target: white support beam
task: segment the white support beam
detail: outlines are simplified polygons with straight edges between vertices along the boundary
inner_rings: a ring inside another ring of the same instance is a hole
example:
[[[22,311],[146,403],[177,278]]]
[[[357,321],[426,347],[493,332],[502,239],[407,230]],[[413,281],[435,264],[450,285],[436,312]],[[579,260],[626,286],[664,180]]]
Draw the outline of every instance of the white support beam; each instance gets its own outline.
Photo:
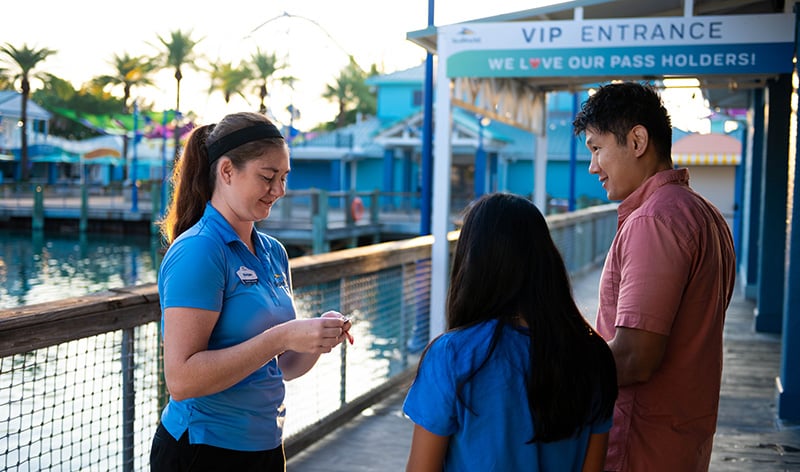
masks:
[[[439,36],[440,53],[437,68],[435,90],[433,158],[432,213],[431,231],[434,238],[432,247],[429,334],[431,340],[446,329],[446,297],[450,271],[448,233],[450,229],[450,190],[452,117],[450,99],[451,92],[450,87],[451,81],[447,76],[446,66],[447,60],[446,40],[442,38],[440,29]]]

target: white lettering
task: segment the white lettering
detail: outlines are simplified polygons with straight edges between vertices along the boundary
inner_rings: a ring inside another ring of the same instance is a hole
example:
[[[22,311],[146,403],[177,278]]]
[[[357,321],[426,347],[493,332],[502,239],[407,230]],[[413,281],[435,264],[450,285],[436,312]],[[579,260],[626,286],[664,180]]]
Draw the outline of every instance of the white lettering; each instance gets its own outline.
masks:
[[[756,53],[712,53],[690,54],[666,54],[661,56],[661,66],[667,68],[702,67],[739,67],[754,66],[756,63]]]
[[[605,56],[595,55],[593,56],[570,56],[567,61],[568,67],[573,70],[584,69],[601,69],[605,67]]]
[[[488,65],[490,70],[514,70],[514,58],[509,57],[505,58],[488,58]]]
[[[558,56],[556,57],[548,57],[542,58],[542,64],[545,69],[563,69],[563,57]]]

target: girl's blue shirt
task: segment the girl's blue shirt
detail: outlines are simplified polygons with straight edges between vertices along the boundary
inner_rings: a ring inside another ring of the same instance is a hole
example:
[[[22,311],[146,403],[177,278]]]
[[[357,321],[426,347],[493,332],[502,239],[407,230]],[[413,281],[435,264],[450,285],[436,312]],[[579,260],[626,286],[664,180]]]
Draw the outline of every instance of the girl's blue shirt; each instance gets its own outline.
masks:
[[[434,341],[420,363],[418,374],[407,395],[403,409],[413,422],[437,435],[450,437],[444,471],[508,471],[517,470],[540,471],[581,471],[590,434],[610,431],[611,418],[595,424],[589,424],[575,437],[551,443],[527,443],[534,436],[525,383],[529,367],[529,350],[530,338],[526,332],[506,324],[502,326],[502,334],[492,355],[474,377],[466,383],[468,376],[484,362],[498,320],[490,320],[467,328],[449,331]],[[462,401],[457,400],[457,392],[462,383],[461,397]]]
[[[285,248],[277,240],[253,229],[256,254],[251,253],[220,213],[208,203],[200,221],[177,238],[167,250],[160,267],[158,281],[163,326],[163,311],[174,306],[220,312],[219,317],[209,339],[208,350],[221,349],[241,343],[278,324],[294,319],[296,315],[292,294],[288,257]],[[282,373],[275,357],[262,367],[235,385],[219,393],[180,401],[170,400],[162,413],[161,422],[174,438],[179,439],[188,428],[190,443],[199,443],[242,451],[256,451],[272,449],[281,445],[285,412],[283,404],[285,392]]]

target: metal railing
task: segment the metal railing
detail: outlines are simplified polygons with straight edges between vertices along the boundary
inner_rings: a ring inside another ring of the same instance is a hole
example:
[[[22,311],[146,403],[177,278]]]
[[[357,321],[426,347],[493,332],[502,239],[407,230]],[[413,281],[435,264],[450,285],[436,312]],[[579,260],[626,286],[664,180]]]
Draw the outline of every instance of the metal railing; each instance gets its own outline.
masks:
[[[0,311],[0,469],[8,471],[35,470],[147,470],[150,444],[166,396],[161,369],[158,292],[155,284],[150,284]],[[418,353],[428,340],[431,235],[405,240],[291,259],[298,316],[311,317],[333,308],[352,316],[356,343],[321,357],[316,366],[303,377],[287,383],[286,452],[290,456],[412,378]],[[597,264],[604,256],[616,229],[615,205],[607,205],[548,218],[548,223],[571,273]],[[450,233],[451,248],[458,235]]]

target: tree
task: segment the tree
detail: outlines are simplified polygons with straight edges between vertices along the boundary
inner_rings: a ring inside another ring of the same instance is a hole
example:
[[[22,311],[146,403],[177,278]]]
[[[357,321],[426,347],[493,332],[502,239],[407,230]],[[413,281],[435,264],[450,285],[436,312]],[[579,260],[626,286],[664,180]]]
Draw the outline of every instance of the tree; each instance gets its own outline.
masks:
[[[130,105],[131,91],[134,86],[149,86],[154,84],[151,75],[157,66],[153,59],[142,56],[131,56],[124,52],[122,55],[114,55],[110,62],[114,67],[116,72],[112,75],[103,75],[96,77],[92,80],[93,84],[98,86],[103,90],[109,86],[113,87],[122,86],[123,90],[123,113],[130,113]]]
[[[232,95],[237,94],[246,99],[243,90],[249,84],[252,79],[252,71],[246,66],[241,64],[236,67],[229,63],[223,63],[221,64],[213,63],[211,73],[211,85],[209,89],[209,94],[218,91],[222,92],[226,105],[230,102]]]
[[[12,81],[20,80],[21,93],[22,95],[20,121],[21,125],[20,129],[21,135],[21,180],[24,182],[29,180],[27,133],[27,104],[31,91],[30,79],[33,77],[33,69],[41,62],[57,51],[44,48],[32,48],[25,44],[20,48],[17,48],[7,42],[5,46],[0,47],[0,52],[11,59],[19,68],[18,74],[13,77]]]
[[[8,90],[13,89],[13,84],[11,78],[7,74],[7,70],[3,68],[0,68],[0,90]]]
[[[90,83],[104,91],[106,87],[111,87],[122,86],[123,90],[122,113],[130,113],[131,105],[130,103],[132,87],[154,85],[150,76],[157,67],[154,59],[142,56],[130,56],[127,52],[121,55],[115,54],[110,62],[115,67],[115,74],[111,75],[102,75],[94,78]],[[126,133],[123,137],[123,160],[127,163],[129,139]],[[125,177],[127,180],[127,165],[125,165]]]
[[[338,106],[338,112],[332,124],[336,129],[355,122],[356,113],[374,115],[376,111],[376,101],[375,96],[366,83],[367,75],[356,62],[354,58],[350,56],[349,64],[341,70],[333,85],[328,84],[322,97],[330,101],[335,101]],[[372,75],[378,73],[374,65],[371,70]]]
[[[32,93],[32,99],[43,107],[57,113],[51,118],[49,130],[50,134],[73,140],[80,140],[96,136],[98,132],[72,119],[62,116],[58,113],[58,109],[74,111],[76,115],[86,114],[103,115],[118,113],[123,106],[122,100],[112,96],[90,82],[77,91],[70,82],[50,74],[44,74],[41,78],[43,82],[42,88]]]
[[[174,75],[177,85],[175,114],[177,122],[177,117],[180,112],[180,87],[183,76],[182,69],[184,65],[197,69],[195,62],[197,57],[192,49],[203,39],[193,40],[191,31],[184,32],[180,30],[175,30],[170,33],[170,37],[168,40],[158,35],[158,39],[165,49],[163,53],[155,59],[161,68],[171,68],[175,70]],[[180,127],[176,121],[175,144],[176,157],[178,157],[180,146],[180,137],[177,131]]]
[[[260,98],[259,107],[259,112],[263,114],[267,113],[266,98],[269,94],[268,86],[273,79],[274,74],[279,71],[286,68],[287,64],[279,64],[275,53],[268,53],[262,52],[260,48],[257,48],[257,52],[252,55],[251,60],[253,71],[253,79],[257,81],[257,90]],[[297,78],[289,76],[284,76],[277,79],[283,83],[292,87]]]

